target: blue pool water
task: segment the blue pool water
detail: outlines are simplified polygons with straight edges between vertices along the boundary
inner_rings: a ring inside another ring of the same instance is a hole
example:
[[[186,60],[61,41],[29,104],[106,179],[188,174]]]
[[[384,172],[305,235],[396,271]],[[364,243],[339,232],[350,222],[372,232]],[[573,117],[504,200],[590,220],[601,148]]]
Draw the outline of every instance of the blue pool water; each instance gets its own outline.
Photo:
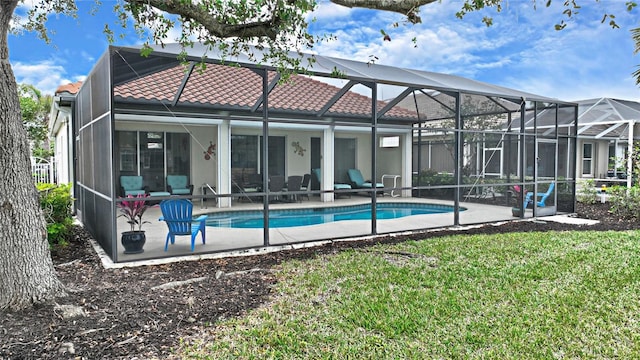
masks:
[[[269,228],[275,228],[313,225],[346,220],[371,220],[371,209],[370,204],[320,208],[269,210]],[[378,220],[389,219],[394,219],[407,216],[428,214],[447,213],[453,212],[453,206],[430,204],[397,203],[378,203],[376,214]],[[236,228],[263,228],[264,220],[262,211],[252,210],[254,211],[233,211],[212,213],[208,215],[207,225],[215,227]]]

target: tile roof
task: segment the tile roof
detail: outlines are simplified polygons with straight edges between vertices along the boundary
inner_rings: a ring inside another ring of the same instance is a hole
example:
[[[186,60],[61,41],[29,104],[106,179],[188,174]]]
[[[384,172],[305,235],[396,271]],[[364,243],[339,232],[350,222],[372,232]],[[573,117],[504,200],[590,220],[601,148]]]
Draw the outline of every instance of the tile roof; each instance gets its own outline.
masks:
[[[194,70],[186,84],[179,100],[179,105],[207,105],[249,109],[261,98],[262,79],[259,74],[248,68],[211,64],[203,71]],[[271,111],[292,111],[310,114],[318,113],[341,89],[337,87],[302,75],[293,75],[289,82],[278,84],[269,95],[269,107]],[[127,99],[172,102],[184,79],[186,68],[180,65],[156,72],[116,85],[114,89],[116,100],[126,100]],[[371,116],[371,101],[369,97],[349,91],[328,109],[327,115],[362,116]],[[383,116],[386,117],[415,119],[415,112],[395,106]],[[275,72],[269,71],[269,83],[275,78]],[[387,103],[383,101],[378,101],[378,109],[382,109]]]
[[[82,81],[78,81],[74,83],[70,83],[63,85],[60,86],[56,89],[55,94],[60,94],[66,92],[70,94],[77,94],[83,82]]]

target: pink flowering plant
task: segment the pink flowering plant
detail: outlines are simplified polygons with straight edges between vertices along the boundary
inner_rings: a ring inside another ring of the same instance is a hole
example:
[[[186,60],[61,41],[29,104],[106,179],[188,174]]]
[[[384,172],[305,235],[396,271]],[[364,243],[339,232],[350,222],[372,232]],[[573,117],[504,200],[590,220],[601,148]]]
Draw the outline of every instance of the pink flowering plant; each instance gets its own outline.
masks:
[[[145,195],[141,194],[134,197],[133,195],[128,195],[126,199],[132,199],[119,202],[118,204],[121,214],[117,217],[124,217],[127,219],[127,223],[131,225],[131,231],[135,231],[136,226],[138,226],[138,231],[142,231],[142,225],[146,223],[151,223],[148,221],[142,221],[143,216],[148,207],[146,204],[146,199],[148,195],[144,194]]]

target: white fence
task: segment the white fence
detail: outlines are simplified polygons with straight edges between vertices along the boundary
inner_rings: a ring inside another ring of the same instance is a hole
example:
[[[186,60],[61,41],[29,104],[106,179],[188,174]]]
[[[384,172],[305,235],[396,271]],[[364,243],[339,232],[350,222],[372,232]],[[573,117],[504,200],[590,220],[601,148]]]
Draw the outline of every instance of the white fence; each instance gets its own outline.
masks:
[[[37,157],[31,157],[32,177],[36,183],[55,183],[55,158],[45,159]]]

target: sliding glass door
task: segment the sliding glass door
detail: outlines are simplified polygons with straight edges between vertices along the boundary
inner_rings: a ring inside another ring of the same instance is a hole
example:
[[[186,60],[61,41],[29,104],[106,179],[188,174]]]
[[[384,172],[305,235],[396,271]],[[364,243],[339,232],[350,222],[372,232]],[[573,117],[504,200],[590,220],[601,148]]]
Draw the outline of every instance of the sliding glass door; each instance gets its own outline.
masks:
[[[334,145],[334,181],[337,183],[343,183],[348,184],[350,181],[348,175],[348,170],[356,167],[356,139],[352,138],[335,138]]]
[[[255,183],[256,175],[263,173],[264,167],[262,163],[262,155],[263,137],[256,135],[231,135],[231,153],[232,181],[233,185],[241,188],[245,185]],[[283,136],[269,136],[268,147],[268,173],[270,176],[275,175],[286,175],[286,161],[285,148],[286,138]]]
[[[179,133],[151,132],[120,131],[116,133],[116,159],[117,167],[120,171],[117,178],[122,175],[142,176],[144,185],[148,187],[149,191],[166,191],[166,176],[176,174],[190,176],[190,141],[189,134]]]
[[[286,171],[285,166],[285,143],[286,141],[284,136],[269,136],[268,147],[268,174],[271,176],[276,175],[280,175],[284,176]],[[261,139],[261,144],[260,149],[262,149],[262,136]],[[261,166],[261,172],[264,167],[265,166]],[[261,151],[260,153],[260,159],[261,157]]]
[[[149,191],[165,191],[165,178],[164,139],[164,132],[140,132],[140,156],[141,160],[140,167],[140,174],[143,178],[143,182],[149,189]]]

